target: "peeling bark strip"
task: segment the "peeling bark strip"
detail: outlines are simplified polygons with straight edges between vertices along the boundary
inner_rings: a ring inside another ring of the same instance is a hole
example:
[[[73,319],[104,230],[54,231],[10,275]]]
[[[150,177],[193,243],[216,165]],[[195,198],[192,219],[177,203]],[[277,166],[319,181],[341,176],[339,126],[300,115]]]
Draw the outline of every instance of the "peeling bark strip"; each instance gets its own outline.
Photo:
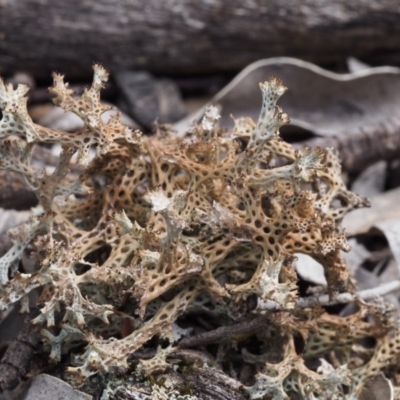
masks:
[[[169,0],[126,1],[110,0],[20,0],[1,2],[0,19],[0,74],[6,74],[20,69],[33,72],[36,77],[47,77],[54,69],[68,74],[69,78],[90,76],[92,62],[99,62],[111,70],[138,68],[160,73],[207,73],[219,70],[237,70],[258,59],[274,56],[293,56],[321,63],[340,61],[349,55],[366,59],[373,57],[376,63],[400,63],[400,12],[397,0],[355,0],[323,1],[303,0],[300,8],[294,0],[260,0],[256,1],[228,0],[209,0],[205,1]]]

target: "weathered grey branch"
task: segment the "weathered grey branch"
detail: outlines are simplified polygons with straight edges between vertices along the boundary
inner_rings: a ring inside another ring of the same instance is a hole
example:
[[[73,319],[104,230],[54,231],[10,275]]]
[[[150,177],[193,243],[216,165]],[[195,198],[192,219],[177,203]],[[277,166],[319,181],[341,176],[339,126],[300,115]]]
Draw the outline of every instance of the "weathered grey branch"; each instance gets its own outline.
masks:
[[[321,63],[342,61],[350,55],[369,61],[373,59],[376,63],[396,64],[400,63],[400,11],[397,0],[353,0],[323,1],[302,0],[301,4],[292,0],[210,0],[206,1],[170,0],[125,1],[115,0],[20,0],[1,2],[0,23],[0,74],[12,73],[16,70],[25,70],[31,72],[37,77],[47,77],[49,72],[57,70],[68,74],[69,78],[90,76],[92,62],[100,62],[110,69],[147,69],[153,72],[173,74],[190,73],[207,73],[226,70],[238,70],[256,60],[273,56],[293,56]]]
[[[297,147],[309,146],[314,147],[318,146],[322,148],[332,147],[338,149],[343,169],[349,172],[359,172],[369,165],[380,160],[386,160],[388,161],[399,158],[400,150],[400,120],[393,119],[383,124],[365,127],[355,132],[349,131],[337,136],[329,137],[314,138],[295,145]]]

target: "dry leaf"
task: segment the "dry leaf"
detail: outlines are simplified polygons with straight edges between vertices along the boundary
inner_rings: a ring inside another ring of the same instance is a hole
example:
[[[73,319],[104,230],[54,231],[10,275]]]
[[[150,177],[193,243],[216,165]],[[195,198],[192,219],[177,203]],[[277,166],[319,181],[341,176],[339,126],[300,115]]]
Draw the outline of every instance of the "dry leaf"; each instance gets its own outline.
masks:
[[[378,195],[384,191],[386,177],[387,161],[380,161],[371,165],[364,170],[357,178],[353,183],[351,187],[352,191],[363,197],[370,197]]]
[[[295,267],[298,274],[305,280],[309,282],[314,283],[318,285],[322,285],[326,286],[327,283],[322,265],[309,256],[304,254],[298,253],[294,253],[297,259],[295,262]]]
[[[357,242],[357,240],[351,237],[348,241],[352,249],[348,252],[342,252],[342,255],[352,274],[354,275],[363,262],[369,258],[371,254],[365,247],[365,246]]]
[[[390,248],[395,259],[398,265],[400,266],[400,217],[395,218],[385,219],[384,220],[375,222],[375,227],[381,230],[384,234],[389,243]]]
[[[384,220],[400,218],[400,188],[396,188],[396,189],[385,192],[377,196],[375,196],[370,199],[371,207],[356,210],[346,215],[343,221],[343,226],[348,234],[352,236],[366,233],[379,222]]]
[[[381,373],[369,381],[365,386],[358,400],[394,400],[394,395],[393,386],[391,382]]]
[[[370,68],[347,74],[338,74],[322,69],[314,64],[292,58],[278,57],[258,61],[248,66],[224,88],[204,107],[197,112],[178,122],[175,126],[179,133],[183,134],[193,121],[198,119],[202,116],[207,105],[212,104],[218,104],[222,107],[221,126],[232,126],[231,113],[236,117],[246,116],[257,120],[261,103],[261,98],[259,94],[257,84],[267,79],[271,76],[275,76],[283,81],[290,89],[279,104],[290,116],[292,125],[309,130],[319,135],[335,135],[369,125],[387,121],[395,115],[400,107],[400,69],[393,67],[386,67]],[[307,93],[306,100],[303,93]]]

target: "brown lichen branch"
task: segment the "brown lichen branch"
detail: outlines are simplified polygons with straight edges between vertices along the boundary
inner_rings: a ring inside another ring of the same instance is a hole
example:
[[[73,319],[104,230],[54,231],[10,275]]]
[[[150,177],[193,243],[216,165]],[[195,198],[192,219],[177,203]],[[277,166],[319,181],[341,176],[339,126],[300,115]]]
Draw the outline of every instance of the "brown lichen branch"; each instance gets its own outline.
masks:
[[[26,86],[6,86],[0,79],[0,105],[4,114],[0,128],[0,169],[21,174],[38,199],[39,208],[29,221],[9,231],[13,245],[0,260],[0,310],[20,301],[27,310],[31,291],[41,288],[39,299],[40,313],[32,322],[40,327],[44,349],[55,364],[74,359],[74,366],[66,366],[66,373],[76,387],[88,383],[92,375],[127,371],[131,354],[144,349],[154,357],[138,360],[136,371],[147,376],[172,368],[174,350],[205,344],[228,339],[227,350],[244,364],[253,364],[256,384],[245,389],[253,399],[265,397],[285,398],[290,397],[306,398],[308,392],[324,398],[343,395],[342,384],[351,385],[349,390],[355,397],[365,381],[386,367],[399,353],[400,347],[386,348],[396,336],[396,328],[387,314],[379,315],[369,303],[361,304],[359,312],[347,318],[321,314],[321,307],[299,308],[297,275],[294,266],[294,253],[306,253],[324,266],[330,299],[334,299],[352,288],[348,269],[341,252],[350,249],[341,225],[342,217],[351,210],[367,205],[366,201],[348,190],[343,182],[338,154],[332,149],[304,148],[298,150],[280,139],[279,130],[290,118],[276,103],[286,89],[276,77],[260,84],[264,102],[257,122],[247,118],[236,119],[233,131],[225,131],[218,126],[217,108],[209,107],[202,122],[194,125],[185,137],[176,137],[168,127],[158,127],[156,135],[147,138],[123,125],[118,114],[105,122],[101,116],[111,108],[101,103],[100,92],[108,78],[107,70],[96,64],[92,85],[76,98],[62,76],[56,73],[51,91],[55,104],[80,116],[83,128],[73,133],[41,127],[31,120],[26,109]],[[305,340],[306,356],[328,359],[330,352],[339,352],[345,366],[333,365],[329,373],[322,375],[311,369],[294,349],[294,335],[299,331]],[[51,173],[31,163],[35,147],[44,143],[59,143],[63,149]],[[178,318],[190,318],[190,313],[198,308],[215,317],[212,331],[190,338],[193,327],[182,329]],[[266,315],[248,316],[247,303],[254,297],[279,305],[281,312],[266,311]],[[238,355],[231,343],[251,334],[257,335],[259,354],[251,354],[250,348]],[[19,262],[29,249],[41,269],[33,273],[18,273]],[[360,340],[371,335],[382,342],[374,350],[359,349]],[[349,383],[350,364],[362,365],[355,381]],[[279,365],[269,364],[277,348],[282,350]],[[75,158],[81,173],[71,175]],[[362,357],[366,350],[371,352],[371,362]],[[235,376],[234,365],[230,365],[230,375]],[[217,369],[219,375],[228,377],[227,373]]]

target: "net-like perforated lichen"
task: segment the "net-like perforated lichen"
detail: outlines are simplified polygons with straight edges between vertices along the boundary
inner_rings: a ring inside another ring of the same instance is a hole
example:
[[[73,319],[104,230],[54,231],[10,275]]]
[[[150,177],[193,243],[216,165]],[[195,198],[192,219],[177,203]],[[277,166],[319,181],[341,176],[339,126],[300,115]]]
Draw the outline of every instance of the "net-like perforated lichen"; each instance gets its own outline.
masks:
[[[76,351],[76,343],[86,343],[86,348],[68,370],[77,386],[91,375],[128,367],[128,357],[156,336],[169,339],[169,347],[159,347],[153,358],[141,361],[138,368],[147,373],[170,367],[168,356],[174,353],[178,339],[193,332],[176,325],[177,319],[195,310],[224,314],[229,320],[246,318],[246,302],[252,295],[278,305],[280,312],[271,311],[271,324],[255,334],[259,345],[259,354],[253,354],[245,347],[241,349],[243,361],[256,369],[255,383],[246,389],[251,398],[308,398],[331,399],[357,395],[367,379],[396,362],[399,350],[399,334],[382,306],[360,303],[358,313],[343,318],[326,314],[321,307],[297,310],[298,285],[293,263],[295,252],[308,254],[323,265],[331,296],[353,288],[341,251],[350,248],[339,223],[346,212],[365,205],[365,201],[347,190],[341,178],[340,164],[335,150],[309,149],[297,150],[279,138],[279,128],[290,120],[275,102],[287,89],[275,78],[261,84],[263,103],[259,120],[237,119],[232,131],[218,128],[218,112],[211,106],[200,123],[194,125],[184,138],[176,137],[171,128],[159,126],[155,135],[146,137],[123,126],[118,113],[105,122],[101,115],[110,108],[100,103],[100,91],[109,76],[101,66],[95,66],[93,85],[76,99],[60,75],[54,74],[53,96],[55,104],[80,116],[85,126],[74,134],[51,130],[33,123],[26,110],[26,86],[20,85],[15,89],[0,82],[0,106],[4,114],[0,124],[0,168],[21,173],[39,198],[41,209],[30,221],[10,231],[14,245],[0,261],[1,305],[3,310],[19,300],[27,310],[28,294],[40,287],[40,314],[32,323],[43,325],[43,340],[53,360],[60,361],[62,354]],[[63,147],[57,165],[51,174],[35,169],[31,162],[33,147],[44,143],[58,143]],[[28,245],[33,250],[40,269],[32,274],[17,273],[18,263]],[[296,352],[293,338],[300,334],[305,342],[304,352]],[[363,348],[359,340],[373,336],[377,342],[374,348]],[[71,164],[80,164],[80,176],[69,173]],[[310,360],[322,360],[318,370]]]

